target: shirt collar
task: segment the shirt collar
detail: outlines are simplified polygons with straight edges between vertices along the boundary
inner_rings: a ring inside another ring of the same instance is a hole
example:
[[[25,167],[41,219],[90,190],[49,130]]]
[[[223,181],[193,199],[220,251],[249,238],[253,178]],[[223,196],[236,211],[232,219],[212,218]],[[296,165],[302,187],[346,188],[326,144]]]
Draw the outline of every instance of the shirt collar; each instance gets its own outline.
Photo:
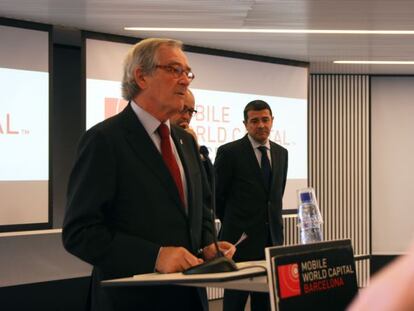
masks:
[[[149,135],[153,135],[157,130],[161,123],[161,122],[145,110],[143,109],[132,100],[131,101],[131,107],[137,116],[143,126]],[[168,126],[169,130],[171,130],[170,125],[170,121],[168,120],[164,123]]]
[[[249,134],[247,135],[250,142],[253,148],[254,149],[255,149],[261,146],[265,146],[269,151],[270,149],[270,142],[268,138],[267,141],[263,144],[262,144],[258,142],[252,137]]]

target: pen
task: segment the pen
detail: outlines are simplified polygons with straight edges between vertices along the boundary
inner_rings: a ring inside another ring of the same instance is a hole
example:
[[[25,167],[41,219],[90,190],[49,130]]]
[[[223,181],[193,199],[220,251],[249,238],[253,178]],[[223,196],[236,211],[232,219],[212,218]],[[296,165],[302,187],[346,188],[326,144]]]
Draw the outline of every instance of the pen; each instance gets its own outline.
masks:
[[[248,237],[248,236],[244,231],[238,240],[234,245],[236,247]],[[230,250],[229,248],[224,254],[226,255]]]

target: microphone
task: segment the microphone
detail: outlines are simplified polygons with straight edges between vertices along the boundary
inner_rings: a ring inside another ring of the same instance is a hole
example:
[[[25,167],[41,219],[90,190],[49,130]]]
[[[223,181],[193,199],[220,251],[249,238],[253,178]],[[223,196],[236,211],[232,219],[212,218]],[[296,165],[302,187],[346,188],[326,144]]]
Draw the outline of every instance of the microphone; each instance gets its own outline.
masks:
[[[202,274],[214,273],[227,272],[237,271],[238,269],[235,263],[232,259],[227,258],[219,248],[217,238],[217,233],[215,227],[214,219],[213,214],[213,210],[210,210],[211,212],[213,223],[212,222],[213,232],[213,242],[216,249],[216,257],[212,259],[206,261],[201,264],[191,267],[183,271],[183,274],[187,275]]]
[[[212,222],[213,232],[213,242],[216,249],[216,257],[212,259],[206,261],[201,264],[191,267],[182,272],[186,275],[215,273],[237,271],[238,269],[235,263],[232,259],[227,258],[219,248],[218,243],[217,236],[217,232],[215,224],[215,189],[214,170],[211,161],[209,157],[209,152],[206,146],[201,146],[199,150],[201,155],[205,158],[205,168],[206,172],[209,177],[210,186],[212,195],[210,214]]]
[[[208,148],[204,145],[202,145],[201,147],[200,145],[199,151],[201,155],[203,155],[206,160],[209,159],[210,161],[209,156],[209,152]]]
[[[209,157],[209,152],[208,148],[204,145],[203,145],[199,147],[199,152],[202,156],[202,163],[207,176],[211,192],[211,198],[212,202],[211,207],[214,213],[214,218],[215,214],[215,174],[213,165],[211,160]]]

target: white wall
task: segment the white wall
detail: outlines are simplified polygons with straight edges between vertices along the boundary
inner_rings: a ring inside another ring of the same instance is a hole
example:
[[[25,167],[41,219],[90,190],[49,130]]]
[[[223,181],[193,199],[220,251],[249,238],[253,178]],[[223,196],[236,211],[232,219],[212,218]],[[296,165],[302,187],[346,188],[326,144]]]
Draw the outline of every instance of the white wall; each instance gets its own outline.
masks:
[[[372,77],[371,83],[372,123],[372,229],[372,253],[376,255],[397,254],[403,253],[408,246],[410,241],[414,236],[414,161],[413,157],[414,151],[414,77]]]

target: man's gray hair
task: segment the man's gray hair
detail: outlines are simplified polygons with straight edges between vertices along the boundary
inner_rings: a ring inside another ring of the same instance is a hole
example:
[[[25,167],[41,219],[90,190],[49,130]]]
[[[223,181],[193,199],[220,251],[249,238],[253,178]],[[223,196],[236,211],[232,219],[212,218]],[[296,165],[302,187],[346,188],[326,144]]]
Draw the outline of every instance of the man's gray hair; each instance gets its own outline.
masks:
[[[158,57],[157,52],[160,47],[164,45],[177,48],[182,49],[183,45],[182,41],[164,38],[149,38],[141,41],[134,45],[128,53],[124,61],[124,70],[122,84],[122,95],[125,100],[132,100],[141,91],[140,87],[136,84],[134,74],[136,68],[141,68],[142,74],[151,74],[156,69],[156,65],[158,65]]]

